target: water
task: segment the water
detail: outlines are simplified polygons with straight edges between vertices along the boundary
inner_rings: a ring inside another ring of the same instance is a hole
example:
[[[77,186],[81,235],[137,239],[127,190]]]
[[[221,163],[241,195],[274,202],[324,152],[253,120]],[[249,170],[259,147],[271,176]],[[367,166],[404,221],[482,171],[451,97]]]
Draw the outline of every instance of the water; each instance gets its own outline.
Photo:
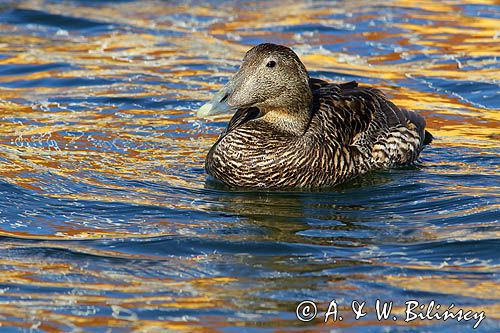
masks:
[[[500,6],[493,1],[406,1],[284,2],[38,1],[1,1],[0,5],[0,332],[166,332],[272,332],[276,331],[365,332],[469,332],[476,321],[415,320],[405,324],[405,301],[435,302],[486,313],[477,332],[498,332],[500,319],[498,193],[500,46]],[[261,41],[288,44],[300,55],[312,75],[333,81],[355,80],[383,89],[397,105],[415,110],[424,116],[436,141],[423,152],[420,166],[374,173],[351,183],[326,191],[266,192],[231,190],[208,181],[203,170],[204,157],[230,116],[208,121],[196,118],[195,111],[235,72],[245,51]],[[318,302],[318,318],[306,324],[295,318],[295,308],[302,299]],[[375,320],[374,300],[393,301],[396,320]],[[344,320],[325,324],[323,315],[333,298]],[[352,300],[366,301],[367,316],[356,320],[350,308]]]

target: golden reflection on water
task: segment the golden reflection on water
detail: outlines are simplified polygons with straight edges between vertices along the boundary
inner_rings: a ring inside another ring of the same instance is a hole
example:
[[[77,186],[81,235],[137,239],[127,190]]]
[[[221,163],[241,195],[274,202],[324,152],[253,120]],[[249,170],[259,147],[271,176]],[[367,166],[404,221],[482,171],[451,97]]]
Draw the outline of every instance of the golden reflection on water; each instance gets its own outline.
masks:
[[[415,8],[406,23],[392,23],[390,28],[359,33],[355,30],[336,35],[319,32],[310,37],[309,48],[303,45],[300,34],[269,29],[310,24],[340,27],[377,17],[372,7],[385,1],[366,1],[346,2],[336,8],[314,8],[296,1],[280,2],[279,6],[267,4],[257,11],[238,6],[178,5],[161,2],[121,2],[114,6],[79,7],[70,2],[21,1],[21,7],[120,25],[132,25],[143,32],[125,29],[95,35],[69,36],[63,31],[57,36],[35,36],[4,23],[0,23],[0,30],[12,32],[0,37],[0,65],[35,65],[65,63],[72,67],[0,76],[0,179],[54,198],[155,205],[176,209],[197,209],[174,194],[167,199],[160,189],[136,185],[121,185],[111,182],[117,178],[134,181],[155,181],[180,188],[203,189],[203,174],[187,178],[185,173],[164,172],[183,165],[202,168],[205,152],[217,135],[202,133],[198,128],[205,124],[195,117],[195,111],[170,107],[162,111],[87,102],[82,110],[74,111],[71,106],[48,101],[53,96],[83,99],[87,97],[152,98],[175,100],[207,100],[211,91],[221,86],[214,80],[206,80],[206,75],[229,76],[233,70],[215,72],[213,65],[236,65],[249,46],[238,42],[241,38],[253,37],[295,45],[309,71],[333,72],[376,79],[376,85],[388,93],[399,106],[418,111],[426,117],[429,130],[436,136],[435,147],[464,147],[499,148],[500,113],[443,91],[422,91],[397,84],[403,81],[434,78],[499,83],[500,74],[492,59],[500,56],[499,20],[485,17],[471,17],[458,10],[454,1],[391,1],[393,8]],[[16,257],[0,259],[1,266],[16,268],[0,270],[0,283],[86,290],[89,294],[48,296],[43,293],[31,292],[18,300],[19,293],[0,290],[1,296],[17,298],[0,305],[0,316],[26,320],[3,323],[29,329],[32,318],[44,318],[43,323],[32,323],[46,332],[57,332],[62,327],[132,327],[138,332],[169,330],[214,332],[226,325],[224,317],[206,318],[204,323],[189,318],[184,321],[137,320],[133,308],[232,308],[231,299],[244,298],[247,290],[224,287],[238,280],[230,276],[183,280],[140,277],[131,274],[95,271],[65,262],[39,262]],[[450,275],[445,279],[422,273],[420,277],[376,276],[380,282],[412,290],[431,291],[438,289],[448,294],[488,299],[498,296],[498,283],[491,281],[466,282]],[[121,238],[145,236],[136,231],[85,227],[81,225],[54,225],[55,233],[36,234],[0,227],[0,235],[51,240],[64,239]],[[321,44],[351,39],[380,42],[395,38],[402,49],[384,55],[362,56],[319,48]],[[64,314],[43,310],[48,303],[63,306],[112,307],[113,316],[88,316]],[[103,296],[97,292],[115,290],[128,294],[179,289],[195,290],[199,297],[143,296],[130,298]],[[498,238],[498,232],[488,231],[471,235],[449,226],[442,230],[426,229],[429,239],[445,238],[444,231],[455,232],[460,240]],[[49,174],[68,180],[116,192],[69,191],[63,182],[57,187],[45,178]],[[106,79],[111,81],[104,85],[45,86],[44,79]],[[81,274],[100,278],[98,283],[46,280],[45,274],[61,275]],[[193,29],[197,23],[175,19],[172,14],[181,13],[224,19]],[[73,251],[99,256],[124,257],[124,252],[117,253],[71,244]],[[285,232],[269,236],[297,243],[304,239],[295,234],[302,227],[290,225]],[[482,174],[496,173],[478,165],[468,166],[457,161],[436,162],[465,169],[469,167]],[[435,60],[414,60],[392,63],[421,53],[443,55]],[[495,186],[469,187],[458,189],[472,195],[485,191],[495,193]],[[170,265],[199,265],[208,257],[191,257]],[[498,320],[499,304],[477,306]],[[39,80],[41,85],[9,88],[9,82]],[[250,204],[231,199],[238,213],[250,213]],[[381,325],[372,321],[358,322],[349,317],[340,327],[356,325]],[[486,60],[470,59],[467,63],[438,61],[458,58],[488,56]],[[276,322],[262,325],[295,326],[300,323],[277,318]],[[329,288],[348,290],[354,286],[342,280]],[[325,16],[355,12],[351,19],[329,19]],[[165,220],[155,222],[175,230],[175,222]],[[491,266],[478,264],[469,270],[492,270]],[[16,248],[19,244],[2,242],[1,249]],[[289,311],[294,304],[280,304],[277,310]],[[166,36],[156,32],[163,29],[178,33]],[[46,243],[47,247],[62,248],[64,243]],[[469,3],[492,4],[496,1],[465,1]],[[433,22],[428,24],[411,23],[418,19]],[[262,225],[273,227],[270,222],[256,219]],[[128,78],[125,82],[113,83],[116,78]],[[413,269],[434,269],[421,264]],[[149,232],[148,237],[168,234]],[[329,330],[328,326],[317,326],[317,330]],[[408,44],[423,47],[409,49]],[[200,202],[200,210],[209,210]],[[374,278],[355,276],[359,280]],[[301,216],[301,211],[288,213]],[[276,215],[271,206],[270,216]]]

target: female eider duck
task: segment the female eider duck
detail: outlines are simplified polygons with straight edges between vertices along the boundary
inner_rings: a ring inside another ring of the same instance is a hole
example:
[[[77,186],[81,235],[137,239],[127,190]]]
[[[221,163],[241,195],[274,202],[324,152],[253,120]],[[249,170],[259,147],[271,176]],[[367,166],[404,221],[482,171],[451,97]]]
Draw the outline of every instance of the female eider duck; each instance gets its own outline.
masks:
[[[200,108],[197,115],[205,116],[233,109],[237,111],[207,155],[205,167],[208,174],[230,186],[263,188],[322,187],[339,184],[372,170],[410,164],[414,163],[424,146],[432,140],[431,134],[425,130],[425,120],[414,112],[400,109],[387,99],[381,91],[368,87],[361,87],[355,82],[336,84],[309,77],[307,70],[295,53],[288,47],[267,43],[254,47],[246,53],[239,71],[212,100]]]

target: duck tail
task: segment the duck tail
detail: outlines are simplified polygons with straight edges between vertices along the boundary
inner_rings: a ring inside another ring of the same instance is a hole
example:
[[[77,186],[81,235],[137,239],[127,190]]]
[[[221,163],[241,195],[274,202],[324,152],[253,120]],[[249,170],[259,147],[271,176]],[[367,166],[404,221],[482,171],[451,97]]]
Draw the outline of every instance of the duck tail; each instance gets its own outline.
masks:
[[[424,135],[424,137],[423,144],[426,145],[430,144],[432,142],[434,138],[433,136],[429,131],[425,130]]]

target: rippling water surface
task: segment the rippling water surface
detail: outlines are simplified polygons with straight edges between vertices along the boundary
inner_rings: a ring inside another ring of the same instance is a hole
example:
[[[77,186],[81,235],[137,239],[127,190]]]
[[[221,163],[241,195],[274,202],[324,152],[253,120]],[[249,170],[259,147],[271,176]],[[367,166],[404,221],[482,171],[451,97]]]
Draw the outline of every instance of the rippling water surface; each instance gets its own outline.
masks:
[[[486,318],[476,331],[492,332],[500,330],[498,171],[500,104],[500,7],[496,1],[377,1],[299,2],[41,1],[0,1],[0,332],[50,332],[67,331],[154,332],[327,331],[368,332],[396,331],[469,332],[475,321],[403,321],[406,300],[434,301],[447,306],[485,312]],[[383,89],[399,106],[413,109],[425,116],[436,141],[422,153],[422,163],[417,167],[378,172],[334,189],[312,192],[264,192],[231,190],[207,181],[203,168],[205,154],[231,115],[209,121],[196,118],[195,110],[235,72],[244,53],[253,45],[267,41],[289,45],[300,55],[312,75],[334,81],[356,80]],[[295,318],[295,306],[304,299],[315,300],[321,313],[334,298],[345,320],[324,324],[322,316],[306,324]],[[373,309],[374,300],[393,301],[398,320],[376,321]],[[356,321],[350,309],[351,300],[367,301],[368,316]]]

